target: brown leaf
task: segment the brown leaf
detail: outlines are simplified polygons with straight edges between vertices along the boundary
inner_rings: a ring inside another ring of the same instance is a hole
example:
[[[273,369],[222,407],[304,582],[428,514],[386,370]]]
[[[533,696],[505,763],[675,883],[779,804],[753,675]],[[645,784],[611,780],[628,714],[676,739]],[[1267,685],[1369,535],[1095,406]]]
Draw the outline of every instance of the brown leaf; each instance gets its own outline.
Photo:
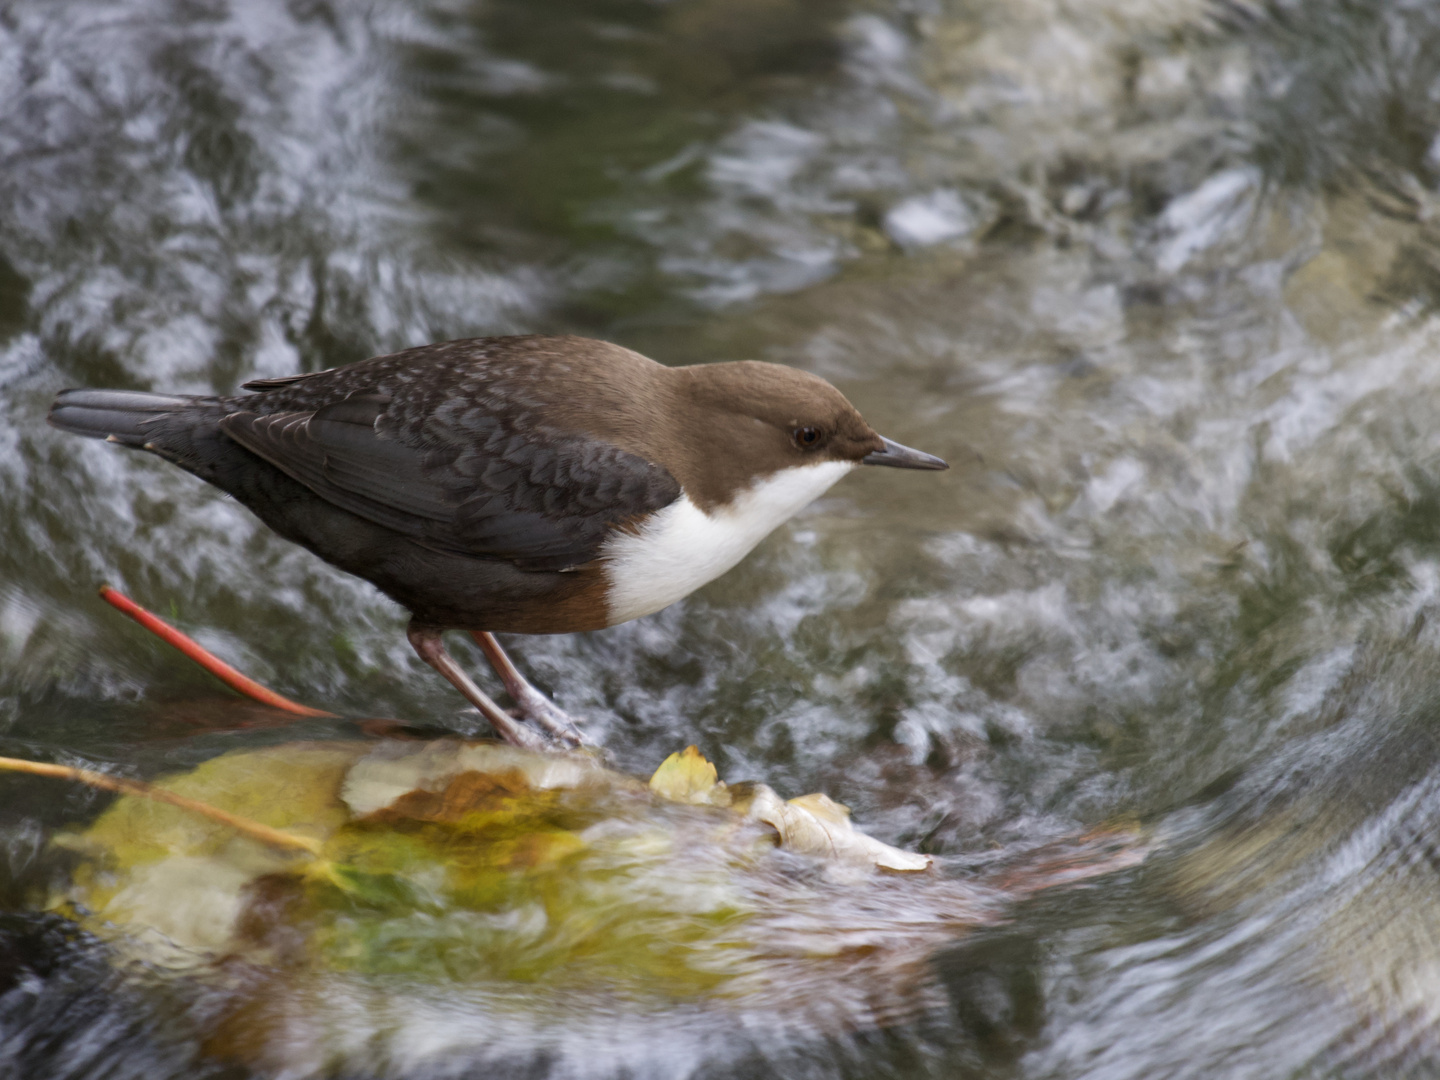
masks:
[[[421,789],[409,791],[390,804],[359,820],[366,823],[393,824],[407,821],[426,821],[442,823],[456,823],[471,813],[500,810],[506,802],[529,793],[532,789],[525,775],[517,769],[511,768],[495,773],[487,773],[470,770],[452,776],[445,787],[437,792]]]

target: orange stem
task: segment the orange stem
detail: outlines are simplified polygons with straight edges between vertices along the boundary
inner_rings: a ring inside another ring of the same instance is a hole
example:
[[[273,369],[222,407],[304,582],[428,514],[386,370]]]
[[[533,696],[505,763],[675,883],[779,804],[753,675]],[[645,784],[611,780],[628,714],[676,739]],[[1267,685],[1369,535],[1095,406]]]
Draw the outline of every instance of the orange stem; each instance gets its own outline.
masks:
[[[108,585],[103,585],[99,591],[101,598],[201,666],[238,692],[266,705],[298,715],[309,717],[333,717],[337,714],[299,704],[261,685],[218,658],[192,639]]]

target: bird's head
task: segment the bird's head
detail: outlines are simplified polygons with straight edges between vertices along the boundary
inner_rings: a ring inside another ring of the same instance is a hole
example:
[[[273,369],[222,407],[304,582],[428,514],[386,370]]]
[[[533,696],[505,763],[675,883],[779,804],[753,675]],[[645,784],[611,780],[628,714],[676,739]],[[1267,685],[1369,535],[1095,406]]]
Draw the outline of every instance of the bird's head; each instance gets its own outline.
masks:
[[[671,443],[688,445],[686,470],[693,478],[686,486],[698,503],[723,501],[727,493],[787,470],[834,466],[825,472],[837,478],[849,467],[862,464],[937,471],[948,467],[941,458],[903,446],[878,434],[836,387],[816,375],[780,365],[751,361],[673,368],[677,401],[671,412]]]

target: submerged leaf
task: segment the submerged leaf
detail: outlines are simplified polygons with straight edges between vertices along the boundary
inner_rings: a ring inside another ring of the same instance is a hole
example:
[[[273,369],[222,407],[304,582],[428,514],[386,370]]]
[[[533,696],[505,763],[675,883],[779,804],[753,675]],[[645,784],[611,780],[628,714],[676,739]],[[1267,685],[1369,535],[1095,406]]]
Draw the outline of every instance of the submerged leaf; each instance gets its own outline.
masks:
[[[472,815],[501,812],[519,799],[531,794],[533,790],[526,776],[514,767],[491,773],[469,770],[453,775],[442,790],[436,791],[422,789],[409,791],[390,804],[360,819],[367,822],[396,824],[407,821],[426,821],[455,824]]]
[[[747,1027],[783,1023],[837,1030],[894,1022],[936,1003],[930,954],[969,929],[1005,918],[1007,902],[1061,881],[1071,883],[1138,860],[1133,833],[1082,839],[973,884],[934,874],[898,878],[869,872],[874,868],[922,870],[928,858],[899,851],[852,829],[846,808],[820,794],[785,802],[763,784],[724,785],[694,748],[669,758],[649,788],[583,754],[539,755],[493,744],[446,741],[302,745],[221,756],[167,786],[322,842],[323,858],[303,863],[169,806],[121,800],[67,845],[85,857],[53,904],[152,962],[216,976],[234,997],[223,1009],[221,1041],[240,1057],[254,1061],[304,1039],[329,1047],[347,1030],[396,1041],[429,1022],[416,1001],[442,1002],[470,1030],[544,1031],[559,1018],[603,1024],[619,1010],[661,1017],[734,1017]],[[820,865],[864,872],[816,874]],[[331,1009],[352,1002],[343,1019]]]
[[[442,739],[424,743],[401,741],[374,743],[372,752],[356,764],[345,778],[340,795],[355,816],[364,816],[388,806],[411,792],[437,790],[447,785],[453,776],[468,771],[497,774],[514,770],[535,790],[591,786],[612,787],[618,784],[633,785],[632,779],[606,769],[595,756],[582,752],[540,754],[497,743]]]
[[[111,925],[144,929],[165,946],[167,962],[192,962],[195,954],[222,953],[236,946],[232,929],[243,907],[243,888],[264,874],[295,872],[295,859],[224,824],[168,803],[121,797],[81,834],[59,834],[53,843],[90,857],[75,867],[69,887],[51,898],[51,908],[89,913],[84,920],[96,930]],[[321,841],[347,820],[337,789],[348,768],[370,748],[366,743],[302,743],[256,751],[235,752],[211,759],[189,773],[162,779],[153,785],[261,823]]]

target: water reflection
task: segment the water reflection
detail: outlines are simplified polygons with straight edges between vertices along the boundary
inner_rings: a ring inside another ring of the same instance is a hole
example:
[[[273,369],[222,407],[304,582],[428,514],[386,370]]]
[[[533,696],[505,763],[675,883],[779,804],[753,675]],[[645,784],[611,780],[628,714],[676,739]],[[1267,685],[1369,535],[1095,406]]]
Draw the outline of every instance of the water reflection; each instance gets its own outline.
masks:
[[[110,579],[285,693],[351,713],[471,724],[402,648],[396,612],[370,592],[257,530],[244,512],[161,465],[45,431],[38,422],[55,389],[86,384],[201,391],[463,333],[566,329],[607,335],[674,363],[754,355],[834,377],[880,428],[955,463],[937,488],[857,475],[740,569],[675,610],[602,635],[514,643],[528,668],[638,772],[694,740],[732,776],[755,776],[786,792],[826,789],[884,838],[968,863],[1120,815],[1142,815],[1169,845],[1145,870],[1018,910],[1011,924],[937,957],[948,1003],[935,1017],[837,1042],[756,1046],[710,1071],[1070,1076],[1423,1073],[1433,1058],[1434,653],[1440,529],[1435,214],[1439,18],[1431,5],[1137,0],[883,3],[765,0],[582,4],[60,3],[13,3],[0,19],[0,500],[0,750],[22,756],[83,758],[148,775],[283,738],[349,736],[343,721],[277,731],[193,702],[213,691],[180,661],[116,624],[91,591]],[[99,1060],[134,1059],[137,1075],[193,1075],[203,1013],[119,975],[60,925],[15,913],[3,925],[0,1049],[64,1076],[94,1075]],[[38,856],[46,828],[94,814],[93,796],[8,779],[0,789],[9,906],[53,871]],[[68,1058],[39,1049],[83,1026],[92,1041]]]

